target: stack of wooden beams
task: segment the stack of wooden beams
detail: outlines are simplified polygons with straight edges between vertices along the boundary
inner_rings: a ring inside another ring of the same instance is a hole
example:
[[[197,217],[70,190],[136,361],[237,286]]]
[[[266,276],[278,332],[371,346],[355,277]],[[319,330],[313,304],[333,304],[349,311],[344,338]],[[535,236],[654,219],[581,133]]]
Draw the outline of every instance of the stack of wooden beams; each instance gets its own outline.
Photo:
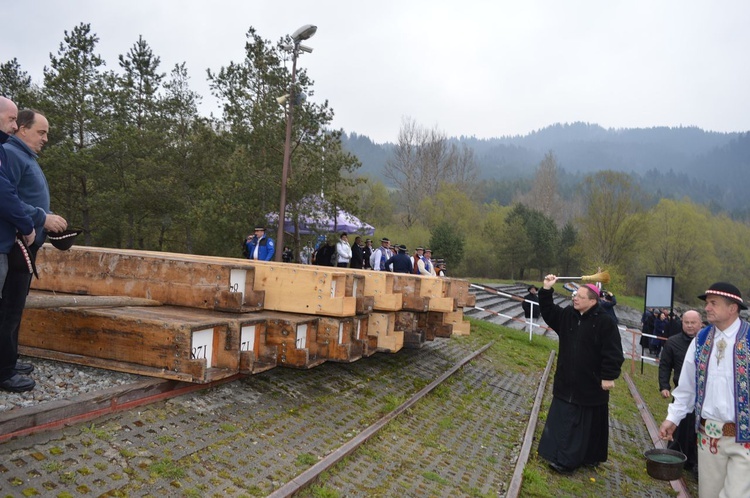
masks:
[[[257,373],[278,366],[310,368],[327,361],[350,362],[377,352],[397,352],[403,347],[421,347],[426,340],[469,332],[468,322],[464,322],[462,307],[473,305],[468,282],[464,280],[228,258],[144,251],[82,247],[60,251],[47,244],[40,249],[37,260],[38,279],[34,279],[19,338],[22,354],[183,381],[205,383],[239,374]]]

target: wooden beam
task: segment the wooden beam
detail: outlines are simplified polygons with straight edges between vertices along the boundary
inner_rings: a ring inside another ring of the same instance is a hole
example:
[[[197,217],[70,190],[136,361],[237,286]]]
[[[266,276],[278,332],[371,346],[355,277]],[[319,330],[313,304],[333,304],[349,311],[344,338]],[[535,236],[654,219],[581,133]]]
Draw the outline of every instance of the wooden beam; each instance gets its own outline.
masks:
[[[426,338],[425,331],[418,327],[417,313],[410,311],[402,311],[398,312],[395,312],[395,329],[403,331],[404,335],[404,347],[415,349],[421,348],[425,344]]]
[[[374,312],[369,315],[368,326],[368,335],[377,337],[377,347],[378,351],[390,352],[394,353],[403,348],[404,340],[404,333],[395,329],[395,312]]]
[[[470,282],[466,280],[454,278],[442,278],[440,279],[443,283],[444,287],[443,293],[444,297],[451,297],[455,299],[457,308],[470,307],[474,306],[476,299],[476,295],[470,292],[471,286]]]
[[[265,293],[264,309],[271,310],[316,315],[343,317],[356,315],[356,297],[346,295],[347,287],[347,276],[345,272],[319,267],[304,268],[305,265],[279,264],[271,265],[265,264],[255,266],[254,288]]]
[[[42,357],[60,358],[67,357],[67,361],[93,366],[107,365],[110,369],[191,382],[204,383],[234,375],[239,371],[239,348],[229,343],[231,339],[228,322],[218,317],[206,317],[194,310],[162,306],[158,307],[31,309],[24,313],[19,340],[20,346],[48,351]]]
[[[135,306],[162,306],[161,302],[149,299],[131,297],[127,296],[97,296],[58,294],[36,291],[31,291],[26,300],[25,309],[37,309],[67,307],[112,307]]]
[[[157,300],[165,304],[198,308],[244,312],[262,309],[263,295],[252,292],[254,276],[252,268],[234,263],[231,259],[224,262],[197,264],[189,259],[176,254],[76,246],[67,251],[59,251],[46,244],[40,249],[37,259],[37,269],[41,278],[32,280],[33,289],[83,295],[102,296],[118,295]],[[244,288],[232,288],[233,273],[242,273]]]
[[[397,311],[402,309],[402,298],[401,293],[394,291],[394,274],[390,272],[384,272],[368,270],[352,269],[347,270],[353,274],[362,275],[364,278],[364,296],[373,296],[373,310],[380,311]]]

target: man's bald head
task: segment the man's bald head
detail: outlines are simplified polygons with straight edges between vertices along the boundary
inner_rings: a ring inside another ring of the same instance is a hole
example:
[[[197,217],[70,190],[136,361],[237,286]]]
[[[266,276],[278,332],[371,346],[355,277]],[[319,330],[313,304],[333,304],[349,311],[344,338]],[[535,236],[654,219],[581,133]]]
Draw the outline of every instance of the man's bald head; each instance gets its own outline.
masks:
[[[18,113],[18,110],[16,104],[8,98],[0,96],[0,131],[11,135],[15,133],[18,127],[16,122]]]
[[[682,316],[682,322],[683,332],[690,337],[694,337],[700,330],[702,326],[702,321],[700,313],[695,310],[690,310],[685,312]]]

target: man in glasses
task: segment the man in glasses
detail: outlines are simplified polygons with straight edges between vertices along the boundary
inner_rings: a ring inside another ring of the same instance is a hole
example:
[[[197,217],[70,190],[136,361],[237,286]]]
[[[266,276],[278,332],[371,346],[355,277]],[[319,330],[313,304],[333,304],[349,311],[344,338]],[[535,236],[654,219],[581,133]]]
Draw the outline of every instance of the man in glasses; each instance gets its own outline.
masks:
[[[543,287],[538,294],[543,319],[559,335],[559,353],[553,387],[553,398],[538,449],[539,454],[548,461],[551,468],[558,473],[569,474],[581,466],[595,467],[608,459],[608,439],[609,427],[608,412],[609,392],[614,386],[614,380],[619,377],[624,359],[619,331],[613,319],[599,304],[599,289],[591,284],[582,285],[573,295],[572,305],[564,308],[553,302],[553,286],[557,280],[556,275],[546,275]]]

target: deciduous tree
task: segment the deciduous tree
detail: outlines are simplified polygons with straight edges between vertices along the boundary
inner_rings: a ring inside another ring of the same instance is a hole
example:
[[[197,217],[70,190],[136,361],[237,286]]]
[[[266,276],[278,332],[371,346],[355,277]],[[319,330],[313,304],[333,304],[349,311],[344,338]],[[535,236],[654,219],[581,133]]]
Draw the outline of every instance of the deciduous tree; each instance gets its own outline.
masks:
[[[585,206],[583,216],[577,221],[580,228],[579,243],[584,265],[593,266],[603,265],[626,266],[635,256],[643,225],[642,210],[643,200],[640,191],[626,174],[612,171],[602,171],[586,177],[581,187],[581,193]]]

